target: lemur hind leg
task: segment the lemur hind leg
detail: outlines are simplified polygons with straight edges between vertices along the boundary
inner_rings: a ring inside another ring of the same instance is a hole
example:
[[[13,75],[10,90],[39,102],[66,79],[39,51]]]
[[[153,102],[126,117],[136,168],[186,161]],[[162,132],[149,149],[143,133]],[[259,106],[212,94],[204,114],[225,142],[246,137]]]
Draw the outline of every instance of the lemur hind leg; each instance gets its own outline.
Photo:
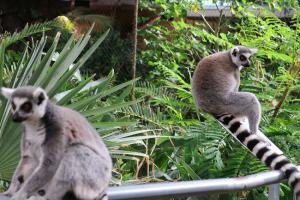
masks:
[[[58,177],[54,177],[49,185],[45,190],[45,194],[46,192],[44,199],[47,200],[63,200],[65,195],[67,194],[70,188],[70,183],[69,183],[66,181],[58,179]],[[70,200],[77,200],[75,199],[71,199],[67,198]]]
[[[51,181],[49,185],[45,190],[45,199],[50,200],[60,200],[64,199],[73,200],[79,199],[88,200],[103,200],[107,199],[105,194],[110,177],[110,171],[103,165],[104,159],[88,147],[83,145],[77,144],[68,148],[60,165],[55,175]],[[64,195],[69,194],[68,198]]]
[[[247,117],[247,118],[249,122],[249,126],[250,132],[255,134],[258,133],[259,125],[261,118],[261,109],[260,104],[258,100],[254,94],[246,92],[233,92],[228,95],[228,98],[224,99],[221,103],[223,104],[223,109],[219,109],[220,115],[230,112],[231,115],[235,117]]]
[[[88,147],[81,145],[77,145],[73,147],[74,149],[72,152],[73,156],[69,156],[70,161],[69,159],[68,163],[73,163],[73,169],[78,169],[73,171],[73,179],[74,181],[72,189],[74,193],[79,199],[90,200],[96,200],[101,199],[105,200],[106,195],[105,195],[111,175],[110,169],[108,169],[108,166],[102,163],[108,162],[104,158],[94,151]],[[73,159],[76,158],[76,160]]]

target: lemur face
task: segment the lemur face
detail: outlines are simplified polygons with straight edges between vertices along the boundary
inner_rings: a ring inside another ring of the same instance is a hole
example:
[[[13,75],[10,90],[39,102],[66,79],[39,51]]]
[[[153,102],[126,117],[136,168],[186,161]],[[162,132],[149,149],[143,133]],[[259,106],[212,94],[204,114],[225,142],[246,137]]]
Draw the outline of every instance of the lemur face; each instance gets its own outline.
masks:
[[[23,87],[15,89],[5,88],[2,87],[1,90],[2,95],[8,99],[11,103],[12,110],[13,116],[13,121],[17,122],[21,122],[29,120],[39,120],[45,115],[48,97],[43,89],[42,89],[38,87],[32,87],[28,86],[30,87]]]
[[[241,69],[244,67],[249,67],[250,65],[250,57],[256,53],[257,51],[257,49],[252,49],[242,46],[237,46],[232,49],[231,49],[230,53],[232,61],[235,65]]]

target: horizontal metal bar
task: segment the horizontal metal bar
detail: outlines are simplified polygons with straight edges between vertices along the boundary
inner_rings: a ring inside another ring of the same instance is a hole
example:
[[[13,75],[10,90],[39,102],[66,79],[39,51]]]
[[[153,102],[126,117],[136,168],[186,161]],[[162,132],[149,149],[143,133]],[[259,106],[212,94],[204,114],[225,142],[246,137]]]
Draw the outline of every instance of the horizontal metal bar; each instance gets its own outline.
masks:
[[[108,194],[109,200],[115,200],[148,199],[167,199],[177,197],[185,197],[212,194],[233,192],[246,190],[265,185],[269,185],[283,181],[284,177],[283,173],[279,171],[270,171],[268,172],[260,173],[252,175],[236,178],[230,178],[214,179],[194,181],[170,182],[157,183],[134,185],[129,185],[117,187],[109,187]]]
[[[268,172],[260,173],[252,175],[236,178],[231,178],[213,179],[193,181],[172,182],[154,183],[149,184],[129,185],[122,186],[116,187],[110,187],[108,190],[108,194],[109,200],[122,200],[145,199],[167,199],[177,197],[185,197],[202,195],[233,192],[251,189],[253,188],[276,183],[283,181],[284,177],[283,173],[279,171],[270,171]],[[4,197],[0,195],[0,200],[9,200],[9,198]]]

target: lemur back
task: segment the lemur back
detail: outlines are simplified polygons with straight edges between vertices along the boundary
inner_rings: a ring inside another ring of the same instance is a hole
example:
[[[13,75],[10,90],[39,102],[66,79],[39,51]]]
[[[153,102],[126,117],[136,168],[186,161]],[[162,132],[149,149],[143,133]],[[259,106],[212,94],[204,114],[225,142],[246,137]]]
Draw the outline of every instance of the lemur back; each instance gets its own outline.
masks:
[[[223,108],[223,103],[221,104],[218,102],[223,101],[225,103],[228,92],[233,92],[238,90],[240,81],[240,69],[232,67],[232,63],[230,59],[230,54],[227,52],[220,52],[209,56],[203,59],[199,62],[198,66],[195,71],[193,77],[197,77],[192,79],[192,91],[196,101],[200,106],[203,111],[215,114],[219,114]],[[210,106],[214,104],[216,106]]]
[[[52,104],[52,105],[56,111],[54,112],[56,113],[60,113],[62,118],[63,124],[65,130],[64,133],[68,135],[67,136],[69,141],[69,145],[78,144],[83,144],[89,147],[96,152],[100,154],[106,155],[105,159],[106,159],[108,163],[111,163],[111,159],[109,155],[109,153],[102,140],[98,133],[95,130],[84,117],[83,117],[77,112],[68,108],[63,107],[55,105]]]
[[[297,167],[288,160],[285,156],[278,153],[270,147],[268,143],[264,141],[257,135],[261,114],[260,103],[254,94],[246,92],[239,92],[240,76],[240,70],[244,67],[249,66],[250,62],[249,58],[257,51],[241,46],[237,46],[228,51],[217,53],[204,58],[200,61],[193,75],[192,86],[192,93],[194,98],[200,109],[204,112],[210,113],[235,135],[238,140],[243,144],[259,159],[269,167],[274,170],[279,170],[283,171],[288,179],[289,185],[293,188],[298,200],[300,200],[300,173]],[[242,119],[246,117],[249,122],[249,126],[244,123]]]

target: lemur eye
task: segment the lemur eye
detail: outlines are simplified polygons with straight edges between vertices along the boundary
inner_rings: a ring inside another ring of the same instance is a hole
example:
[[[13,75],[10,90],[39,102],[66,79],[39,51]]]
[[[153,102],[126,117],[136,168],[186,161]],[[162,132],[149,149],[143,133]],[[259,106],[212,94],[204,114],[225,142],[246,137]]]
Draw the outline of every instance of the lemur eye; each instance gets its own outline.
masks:
[[[21,110],[23,110],[25,112],[30,112],[32,109],[32,104],[30,102],[26,102],[21,106]]]
[[[243,55],[239,55],[241,56],[239,57],[241,61],[246,61],[247,58]]]
[[[11,102],[12,109],[15,110],[16,108],[16,106],[14,102]]]

